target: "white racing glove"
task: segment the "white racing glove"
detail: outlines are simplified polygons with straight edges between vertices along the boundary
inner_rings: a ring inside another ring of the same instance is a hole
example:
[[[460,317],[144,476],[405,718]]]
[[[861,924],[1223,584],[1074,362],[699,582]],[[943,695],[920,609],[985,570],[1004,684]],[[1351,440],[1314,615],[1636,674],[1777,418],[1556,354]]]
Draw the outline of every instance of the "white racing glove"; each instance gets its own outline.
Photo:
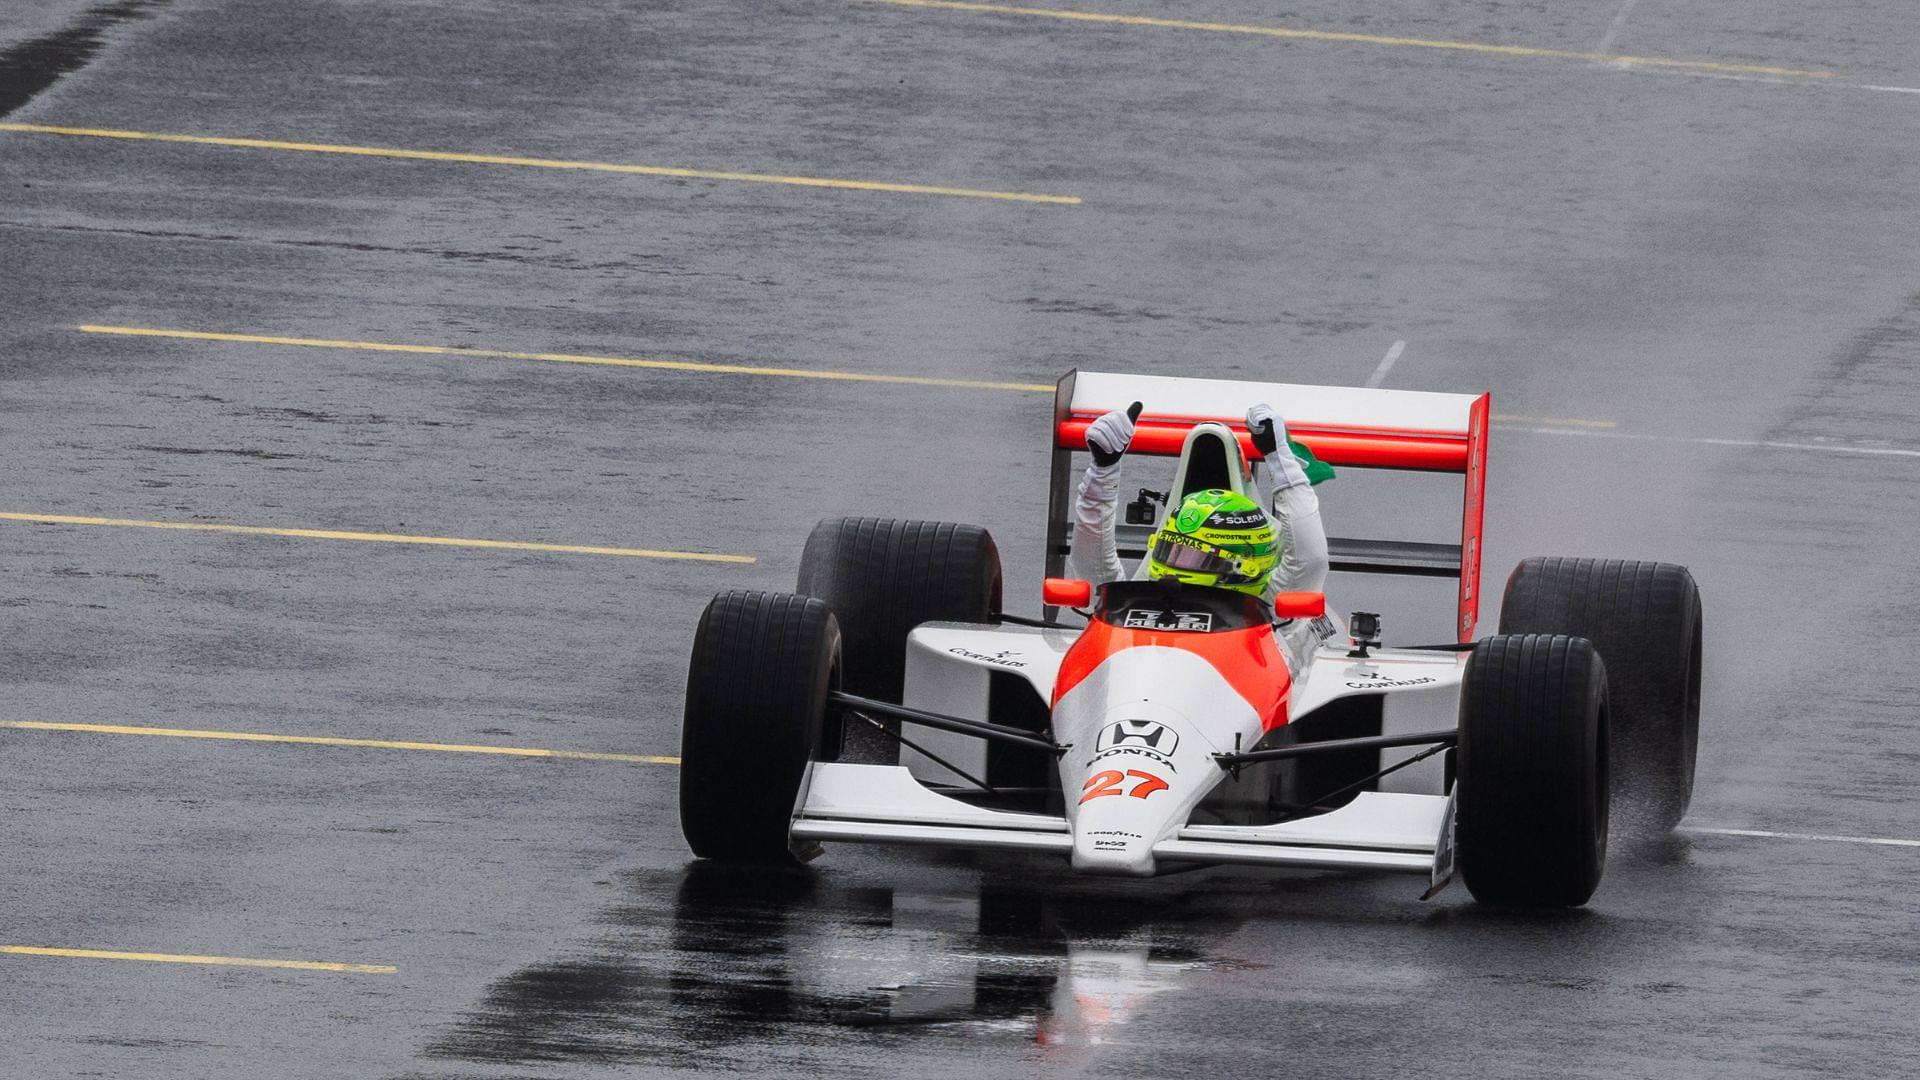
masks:
[[[1135,402],[1126,410],[1114,410],[1103,415],[1090,426],[1086,434],[1086,440],[1095,466],[1103,470],[1117,465],[1130,445],[1135,429],[1135,421],[1143,408],[1141,402]]]
[[[1311,486],[1305,470],[1288,445],[1288,438],[1284,420],[1265,402],[1250,407],[1245,418],[1256,450],[1260,453],[1275,476],[1277,488],[1284,489],[1299,486]]]

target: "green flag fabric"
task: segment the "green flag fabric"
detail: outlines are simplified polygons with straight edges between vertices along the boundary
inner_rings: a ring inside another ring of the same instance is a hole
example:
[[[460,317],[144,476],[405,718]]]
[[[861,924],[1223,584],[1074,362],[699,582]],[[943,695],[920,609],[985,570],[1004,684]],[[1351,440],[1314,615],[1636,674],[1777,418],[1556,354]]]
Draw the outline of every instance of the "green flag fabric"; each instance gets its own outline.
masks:
[[[1302,466],[1311,484],[1317,485],[1336,476],[1335,470],[1329,465],[1317,459],[1307,446],[1290,438],[1288,442],[1289,447]]]

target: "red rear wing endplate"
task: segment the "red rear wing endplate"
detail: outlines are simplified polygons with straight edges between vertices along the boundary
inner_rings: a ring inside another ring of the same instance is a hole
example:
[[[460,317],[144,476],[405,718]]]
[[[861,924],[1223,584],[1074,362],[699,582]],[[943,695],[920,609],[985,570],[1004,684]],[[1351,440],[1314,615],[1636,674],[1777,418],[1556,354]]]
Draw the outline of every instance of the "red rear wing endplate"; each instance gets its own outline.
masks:
[[[1250,462],[1257,457],[1244,424],[1244,409],[1257,402],[1270,402],[1287,418],[1289,434],[1331,465],[1462,475],[1463,483],[1460,546],[1352,539],[1331,539],[1334,570],[1458,577],[1458,640],[1471,641],[1477,624],[1490,396],[1078,372],[1069,372],[1058,384],[1054,415],[1054,457],[1050,513],[1048,573],[1063,573],[1073,485],[1072,453],[1086,449],[1086,430],[1099,415],[1139,400],[1145,404],[1129,452],[1154,456],[1178,456],[1191,429],[1204,421],[1224,424],[1234,432]]]

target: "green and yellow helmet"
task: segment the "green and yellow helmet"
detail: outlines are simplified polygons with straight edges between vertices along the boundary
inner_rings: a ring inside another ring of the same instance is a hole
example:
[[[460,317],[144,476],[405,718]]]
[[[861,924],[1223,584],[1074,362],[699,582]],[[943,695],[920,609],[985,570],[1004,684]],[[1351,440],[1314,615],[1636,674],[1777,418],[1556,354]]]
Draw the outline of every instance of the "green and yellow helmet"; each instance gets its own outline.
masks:
[[[1154,537],[1149,553],[1149,577],[1154,580],[1172,579],[1191,584],[1224,588],[1259,596],[1263,592],[1280,558],[1281,546],[1272,521],[1254,500],[1234,492],[1215,489],[1191,493],[1166,520]]]

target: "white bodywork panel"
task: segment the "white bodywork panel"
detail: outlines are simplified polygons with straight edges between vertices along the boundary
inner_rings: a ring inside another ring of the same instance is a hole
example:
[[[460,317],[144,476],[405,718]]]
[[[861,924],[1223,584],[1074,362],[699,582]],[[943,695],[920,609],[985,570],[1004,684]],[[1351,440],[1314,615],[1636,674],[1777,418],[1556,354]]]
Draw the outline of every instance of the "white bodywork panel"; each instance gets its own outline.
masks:
[[[1107,658],[1054,704],[1054,737],[1071,748],[1058,762],[1069,820],[1074,826],[1073,866],[1077,869],[1146,876],[1155,873],[1155,845],[1173,836],[1223,775],[1212,756],[1255,743],[1261,732],[1261,718],[1212,664],[1197,654],[1176,648],[1148,645],[1120,650]]]
[[[1046,701],[1050,702],[1060,663],[1080,631],[928,622],[909,636],[904,705],[986,721],[986,671],[996,669],[1018,674]],[[1294,673],[1289,708],[1290,720],[1298,720],[1338,698],[1366,694],[1390,694],[1458,687],[1468,654],[1381,648],[1365,659],[1348,659],[1345,646],[1330,644],[1319,649],[1305,671]],[[942,745],[982,747],[981,739],[953,734],[956,743]],[[1329,617],[1344,629],[1344,618],[1330,610]]]
[[[932,622],[915,629],[908,639],[903,705],[951,716],[988,720],[989,673],[996,670],[1023,677],[1043,701],[1050,701],[1060,662],[1079,632],[1010,626],[994,627]],[[977,778],[985,773],[987,743],[977,737],[923,728],[908,735],[914,742]],[[927,783],[965,783],[959,776],[915,751],[903,747],[901,761]]]
[[[919,754],[903,750],[901,767],[816,762],[803,789],[792,837],[799,841],[848,841],[1050,852],[1070,856],[1077,870],[1142,876],[1157,873],[1164,861],[1367,868],[1432,873],[1445,819],[1444,796],[1367,792],[1340,810],[1270,827],[1188,825],[1193,810],[1225,777],[1212,755],[1252,747],[1262,736],[1260,717],[1206,659],[1182,649],[1140,645],[1109,656],[1053,707],[1054,738],[1069,747],[1058,763],[1068,809],[1066,818],[988,810],[943,795],[925,785],[962,783],[961,778]],[[989,674],[995,670],[1022,677],[1044,701],[1051,701],[1060,665],[1080,631],[931,622],[913,631],[908,643],[905,705],[948,715],[987,720]],[[1464,654],[1379,649],[1363,661],[1329,645],[1294,680],[1289,712],[1295,720],[1340,697],[1456,688],[1464,671]],[[911,730],[910,739],[976,777],[985,774],[986,742],[976,737],[925,728]]]
[[[805,807],[792,828],[795,840],[886,843],[1069,854],[1076,844],[1068,821],[1059,818],[985,810],[928,790],[901,766],[816,763],[811,770]],[[1392,870],[1431,874],[1448,804],[1445,797],[1368,792],[1339,810],[1307,819],[1264,827],[1189,826],[1155,843],[1151,854],[1157,860]]]
[[[1349,658],[1345,646],[1323,646],[1316,654],[1315,662],[1295,677],[1289,705],[1290,719],[1298,720],[1337,698],[1366,694],[1390,694],[1458,687],[1463,677],[1468,654],[1374,648],[1366,659]]]
[[[1222,424],[1210,422],[1196,425],[1187,433],[1179,458],[1170,492],[1178,494],[1192,490],[1188,482],[1189,469],[1192,463],[1195,443],[1205,437],[1216,440],[1230,460],[1226,478],[1232,491],[1264,505],[1269,501],[1250,491],[1251,468],[1233,431]],[[1158,529],[1169,509],[1169,505],[1162,505],[1156,513],[1152,528]],[[1172,509],[1178,509],[1179,499],[1171,500]]]

